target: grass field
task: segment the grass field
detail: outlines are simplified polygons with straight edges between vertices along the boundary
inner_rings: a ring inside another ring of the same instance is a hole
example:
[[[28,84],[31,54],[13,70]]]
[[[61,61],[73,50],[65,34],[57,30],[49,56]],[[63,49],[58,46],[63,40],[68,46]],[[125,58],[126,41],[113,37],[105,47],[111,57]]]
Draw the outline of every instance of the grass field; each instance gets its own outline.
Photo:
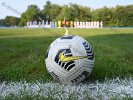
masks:
[[[61,36],[64,35],[65,31],[64,29],[35,29],[20,28],[16,29],[0,29],[0,99],[4,99],[8,100],[11,99],[16,100],[14,99],[25,100],[30,99],[47,100],[83,100],[103,100],[101,99],[108,100],[106,99],[115,100],[133,100],[133,86],[132,88],[133,82],[133,29],[129,28],[130,29],[115,29],[111,28],[101,29],[69,29],[69,33],[73,35],[78,35],[84,37],[92,46],[94,50],[95,54],[95,64],[92,73],[89,77],[87,83],[81,84],[74,86],[67,86],[59,84],[54,82],[52,78],[47,71],[45,65],[45,54],[48,47],[52,41]]]
[[[45,65],[45,54],[48,47],[52,41],[61,36],[64,35],[65,31],[64,29],[27,29],[22,28],[18,29],[0,29],[0,81],[18,81],[25,80],[29,82],[35,82],[33,81],[39,80],[48,81],[53,80],[52,78],[47,71]],[[133,75],[133,29],[118,29],[109,28],[105,29],[69,29],[69,33],[73,35],[78,35],[84,37],[92,46],[94,50],[95,54],[95,64],[92,73],[88,79],[88,81],[102,80],[106,78],[110,78],[109,79],[117,77],[123,78],[128,77],[132,77]]]

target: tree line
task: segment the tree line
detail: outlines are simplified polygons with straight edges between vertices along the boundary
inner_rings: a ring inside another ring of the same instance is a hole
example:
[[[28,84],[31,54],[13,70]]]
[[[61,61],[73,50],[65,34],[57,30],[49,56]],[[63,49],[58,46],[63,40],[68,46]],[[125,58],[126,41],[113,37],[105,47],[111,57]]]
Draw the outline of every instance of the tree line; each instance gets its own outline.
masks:
[[[22,13],[21,17],[19,18],[12,16],[8,16],[4,18],[6,19],[1,19],[0,22],[0,26],[25,26],[28,20],[29,21],[40,21],[44,20],[53,21],[64,20],[64,18],[69,21],[103,21],[103,25],[106,26],[133,26],[133,5],[122,6],[118,5],[115,7],[111,7],[111,8],[104,6],[106,7],[95,9],[91,9],[90,7],[82,6],[77,4],[73,4],[71,3],[67,5],[63,5],[63,6],[57,4],[53,4],[49,1],[46,1],[46,4],[45,4],[43,9],[41,11],[37,5],[29,5],[26,11]]]

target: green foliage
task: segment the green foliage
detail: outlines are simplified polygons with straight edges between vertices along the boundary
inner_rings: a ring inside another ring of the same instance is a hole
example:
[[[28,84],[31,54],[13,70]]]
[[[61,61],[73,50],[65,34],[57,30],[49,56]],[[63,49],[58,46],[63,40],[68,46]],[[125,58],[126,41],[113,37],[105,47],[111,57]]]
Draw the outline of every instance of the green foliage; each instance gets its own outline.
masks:
[[[44,5],[44,7],[43,12],[46,17],[45,21],[46,20],[50,20],[50,10],[52,6],[50,1],[46,1],[46,5]]]
[[[80,13],[80,9],[79,5],[75,4],[70,4],[70,9],[72,10],[73,16],[73,20],[75,21],[79,21],[80,19],[79,20]]]
[[[18,18],[16,18],[8,16],[3,20],[2,18],[0,21],[0,26],[18,26],[18,22],[19,22],[19,26],[25,26],[27,21],[33,21],[35,20],[40,21],[44,20],[53,21],[64,20],[64,18],[69,21],[103,21],[103,25],[106,27],[107,26],[133,26],[133,5],[121,6],[118,5],[118,6],[110,8],[105,6],[106,7],[95,9],[95,10],[85,6],[83,6],[76,4],[69,3],[68,5],[64,5],[62,6],[57,4],[53,4],[49,1],[46,1],[46,4],[45,4],[43,9],[41,10],[36,6],[38,5],[30,5],[28,6],[26,11],[22,13],[20,20],[20,23]]]
[[[65,33],[65,30],[61,29],[24,29],[20,28],[22,29],[0,29],[0,80],[3,81],[20,81],[18,80],[35,81],[41,79],[45,81],[49,80],[53,79],[52,78],[47,71],[45,65],[45,54],[48,47],[51,43],[54,40]],[[118,77],[122,78],[127,77],[132,77],[133,75],[133,51],[132,53],[133,47],[133,29],[127,29],[123,28],[125,29],[69,29],[69,32],[73,34],[74,35],[79,35],[85,38],[92,46],[94,50],[95,56],[95,64],[92,73],[89,78],[90,81],[97,80],[102,80],[106,78],[104,77],[111,78]]]
[[[64,20],[64,18],[67,20],[72,20],[74,19],[70,16],[73,16],[72,10],[67,6],[69,5],[64,5],[64,6],[61,11],[61,12],[57,18],[59,20]]]
[[[82,21],[91,21],[91,15],[90,8],[86,7],[80,6],[80,11],[79,20]]]
[[[133,11],[132,13],[133,9],[133,5],[130,5],[126,6],[125,10],[126,8],[126,14],[127,12],[125,19],[123,20],[126,20],[126,24],[124,25],[129,26],[133,26]]]
[[[19,26],[26,26],[27,20],[26,13],[24,12],[21,16]]]
[[[115,15],[116,21],[116,25],[121,26],[125,26],[126,24],[126,18],[127,12],[124,6],[117,6],[115,10]]]
[[[6,16],[6,18],[1,20],[0,21],[0,25],[3,26],[18,26],[18,25],[20,21],[20,19],[16,17],[12,16]]]
[[[54,4],[53,3],[49,12],[50,12],[49,16],[50,14],[50,19],[48,20],[55,20],[53,21],[57,20],[57,17],[60,13],[62,9],[62,7],[58,5]]]
[[[5,19],[0,19],[0,26],[6,26]]]
[[[20,26],[25,26],[27,21],[32,21],[41,19],[40,18],[40,14],[39,16],[40,12],[40,9],[35,5],[31,5],[27,7],[29,8],[25,11],[27,12],[24,12],[21,16]]]
[[[39,18],[39,16],[38,15],[40,10],[39,9],[36,5],[32,5],[28,6],[28,9],[26,11],[26,16],[28,21],[38,20]]]
[[[82,6],[75,4],[69,4],[69,7],[68,5],[64,5],[61,12],[58,16],[57,19],[59,20],[63,20],[65,16],[66,21],[67,20],[72,21],[90,21],[91,19],[91,17],[90,8]]]
[[[97,21],[103,21],[103,24],[108,26],[109,24],[110,26],[112,15],[113,15],[111,9],[110,9],[106,7],[102,7],[104,8],[97,9],[92,12],[93,16],[92,15],[92,20]]]
[[[114,8],[107,9],[109,10],[108,13],[106,11],[102,11],[106,13],[105,14],[101,14],[105,16],[106,14],[110,17],[107,18],[106,17],[104,21],[103,19],[104,25],[105,26],[133,26],[132,20],[133,22],[133,16],[132,18],[133,14],[133,11],[132,13],[133,7],[133,5],[130,5],[126,6],[117,6]]]

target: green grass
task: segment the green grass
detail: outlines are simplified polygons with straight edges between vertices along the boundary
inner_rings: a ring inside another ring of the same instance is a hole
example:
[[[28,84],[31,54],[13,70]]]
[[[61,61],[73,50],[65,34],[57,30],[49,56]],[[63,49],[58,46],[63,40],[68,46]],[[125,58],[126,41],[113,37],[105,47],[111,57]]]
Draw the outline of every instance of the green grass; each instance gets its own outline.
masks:
[[[52,78],[47,71],[45,65],[45,54],[48,47],[52,41],[61,36],[65,33],[65,29],[27,29],[21,28],[19,29],[0,29],[0,81],[17,81],[24,80],[32,82],[39,80],[48,81],[53,80]],[[102,80],[106,78],[111,78],[118,77],[122,78],[127,77],[133,77],[133,29],[114,29],[110,28],[108,29],[69,29],[69,33],[73,34],[74,35],[78,35],[84,37],[92,46],[94,50],[95,54],[95,64],[92,73],[88,79],[89,80],[91,81],[96,80]]]

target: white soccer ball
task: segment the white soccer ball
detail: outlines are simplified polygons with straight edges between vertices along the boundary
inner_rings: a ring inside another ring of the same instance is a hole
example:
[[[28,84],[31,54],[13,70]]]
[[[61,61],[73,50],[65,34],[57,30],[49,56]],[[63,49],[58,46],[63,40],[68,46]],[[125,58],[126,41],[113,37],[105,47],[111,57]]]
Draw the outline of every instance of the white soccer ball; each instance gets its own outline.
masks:
[[[90,74],[93,68],[94,62],[94,53],[91,46],[86,40],[79,36],[66,35],[64,36],[59,38],[52,42],[47,51],[45,62],[46,62],[46,67],[48,71],[53,77],[56,80],[62,83],[67,84],[75,84],[80,82],[87,78]]]

